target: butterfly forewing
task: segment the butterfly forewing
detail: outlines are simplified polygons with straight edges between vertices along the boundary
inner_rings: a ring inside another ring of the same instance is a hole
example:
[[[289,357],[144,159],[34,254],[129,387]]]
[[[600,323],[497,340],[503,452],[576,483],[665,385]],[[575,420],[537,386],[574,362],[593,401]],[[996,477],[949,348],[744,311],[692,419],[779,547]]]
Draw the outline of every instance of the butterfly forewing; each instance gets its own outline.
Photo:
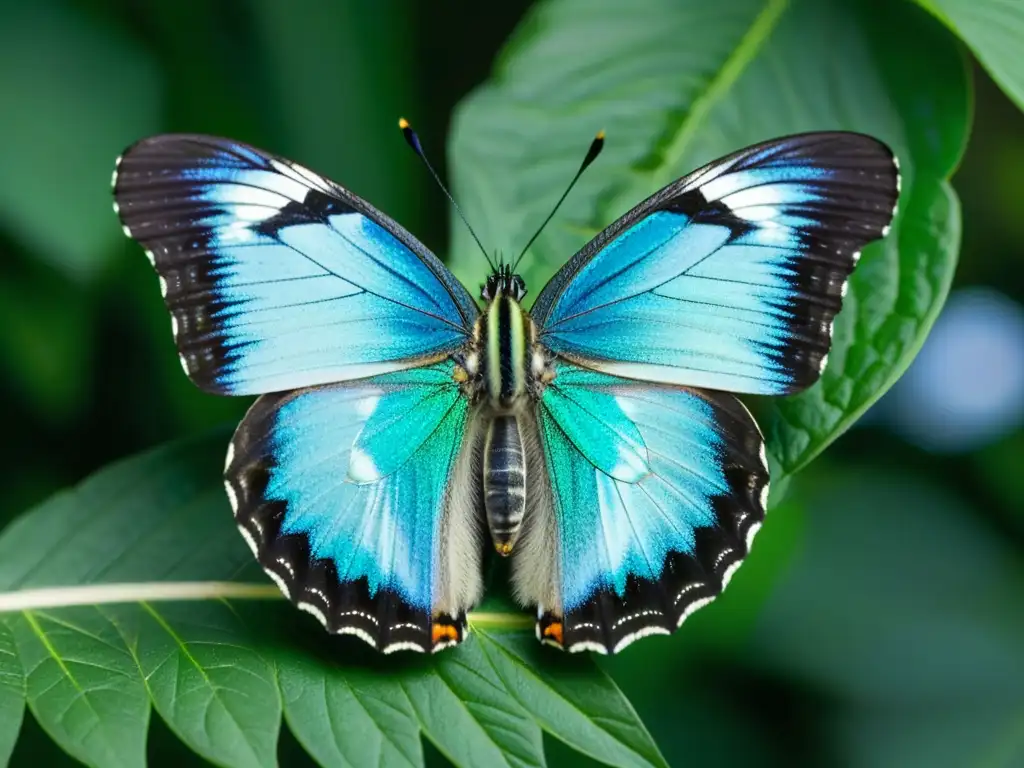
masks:
[[[553,351],[588,366],[632,378],[754,394],[787,394],[807,387],[820,377],[831,342],[832,324],[845,294],[846,282],[866,244],[888,233],[898,194],[898,168],[890,149],[873,138],[853,133],[815,133],[789,137],[750,147],[706,166],[662,190],[625,215],[572,258],[539,295],[532,312],[541,329],[540,341]]]
[[[136,143],[119,159],[114,177],[115,204],[127,234],[142,244],[160,277],[161,289],[172,319],[183,368],[203,389],[226,394],[258,394],[368,376],[440,359],[466,342],[477,312],[473,299],[433,255],[397,224],[351,193],[302,167],[240,143],[199,135],[162,135]]]

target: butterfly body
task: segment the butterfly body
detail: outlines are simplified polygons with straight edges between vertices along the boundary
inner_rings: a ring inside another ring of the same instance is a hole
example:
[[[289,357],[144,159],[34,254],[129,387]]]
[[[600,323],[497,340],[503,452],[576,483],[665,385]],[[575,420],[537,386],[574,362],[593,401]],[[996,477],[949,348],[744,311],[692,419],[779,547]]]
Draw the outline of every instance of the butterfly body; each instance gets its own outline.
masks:
[[[574,255],[525,310],[526,284],[506,265],[493,270],[476,302],[434,255],[393,220],[341,187],[296,164],[229,140],[193,135],[156,136],[128,149],[114,173],[115,202],[127,234],[142,243],[158,274],[185,372],[201,387],[218,394],[260,394],[231,441],[223,477],[237,525],[261,565],[291,600],[332,632],[354,634],[383,651],[439,651],[465,639],[467,614],[483,595],[483,555],[489,547],[511,559],[512,592],[536,613],[539,640],[569,650],[616,652],[646,634],[668,634],[725,587],[765,517],[769,477],[761,431],[735,394],[789,394],[813,384],[826,364],[832,325],[863,245],[886,234],[895,211],[899,179],[893,154],[878,141],[858,134],[835,132],[784,137],[738,151],[682,178],[634,208]]]

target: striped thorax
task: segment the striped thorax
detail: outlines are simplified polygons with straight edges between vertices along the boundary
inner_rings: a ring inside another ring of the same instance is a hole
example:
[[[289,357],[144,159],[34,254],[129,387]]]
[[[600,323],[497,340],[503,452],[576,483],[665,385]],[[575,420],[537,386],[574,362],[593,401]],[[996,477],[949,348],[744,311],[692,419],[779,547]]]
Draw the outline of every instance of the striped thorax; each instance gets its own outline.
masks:
[[[520,277],[503,268],[490,276],[482,291],[482,297],[487,303],[486,311],[478,321],[474,359],[478,367],[481,386],[482,414],[487,421],[482,452],[483,495],[488,527],[496,550],[504,556],[511,553],[519,534],[525,509],[526,487],[526,463],[518,416],[529,400],[531,368],[529,363],[532,323],[519,303],[525,294],[525,287]]]

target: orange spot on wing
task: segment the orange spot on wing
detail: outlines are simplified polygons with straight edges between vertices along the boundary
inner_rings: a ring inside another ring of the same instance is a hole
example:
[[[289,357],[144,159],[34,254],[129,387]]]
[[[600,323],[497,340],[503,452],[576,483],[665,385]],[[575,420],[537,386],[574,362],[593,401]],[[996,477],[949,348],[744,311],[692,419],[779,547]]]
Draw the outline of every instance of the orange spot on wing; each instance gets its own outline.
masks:
[[[458,641],[458,631],[455,625],[435,622],[432,627],[432,641],[433,645],[437,645],[442,642],[451,641]]]
[[[560,646],[563,645],[563,626],[561,622],[552,622],[543,628],[543,638],[552,640]]]

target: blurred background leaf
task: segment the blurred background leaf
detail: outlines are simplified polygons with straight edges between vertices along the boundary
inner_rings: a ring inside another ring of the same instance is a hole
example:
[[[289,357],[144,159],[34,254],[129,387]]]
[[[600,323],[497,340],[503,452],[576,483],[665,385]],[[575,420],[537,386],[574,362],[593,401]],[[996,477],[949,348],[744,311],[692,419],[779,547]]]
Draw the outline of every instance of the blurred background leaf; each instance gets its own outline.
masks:
[[[931,11],[965,41],[992,77],[1020,107],[1024,109],[1024,59],[1021,55],[1021,42],[1024,37],[1024,5],[1014,0],[917,0],[921,5]]]
[[[775,503],[753,553],[724,596],[671,638],[653,638],[602,665],[636,710],[670,765],[1022,766],[1019,698],[1020,570],[1024,561],[1024,246],[1024,117],[1021,112],[1019,2],[920,0],[935,19],[908,0],[754,1],[688,5],[667,2],[652,38],[649,19],[624,10],[608,36],[601,4],[390,0],[378,9],[352,0],[300,3],[293,13],[268,0],[137,4],[123,0],[0,2],[0,383],[5,431],[0,524],[117,458],[239,418],[247,401],[203,395],[182,376],[153,273],[137,247],[120,237],[107,189],[114,157],[130,142],[155,131],[186,130],[230,135],[302,161],[386,209],[454,265],[472,288],[484,269],[446,205],[393,126],[401,114],[411,119],[442,176],[449,151],[456,192],[489,247],[515,254],[569,179],[595,130],[609,129],[609,146],[526,262],[533,290],[580,242],[667,176],[768,133],[825,124],[872,129],[908,153],[909,189],[932,188],[903,211],[898,264],[884,247],[865,257],[867,314],[844,311],[836,333],[872,331],[894,339],[878,348],[886,380],[900,371],[942,300],[944,272],[920,275],[912,253],[950,247],[959,230],[942,209],[956,200],[938,181],[950,175],[962,206],[962,253],[949,304],[907,375]],[[250,749],[245,738],[205,740],[203,727],[154,688],[144,754],[132,745],[129,759],[163,765],[339,762],[441,765],[495,748],[441,725],[426,729],[384,689],[395,669],[345,645],[349,667],[324,665],[338,650],[289,607],[235,602],[228,607],[162,606],[201,666],[226,663],[229,671],[195,690],[202,697],[259,659],[230,656],[231,643],[296,667],[280,706],[293,731]],[[60,766],[79,764],[53,742],[55,711],[40,700],[25,714],[26,679],[14,649],[37,640],[0,622],[0,764]],[[137,670],[175,670],[194,681],[198,670],[150,614],[84,608],[42,616],[38,625],[65,643],[80,626],[125,648],[138,640]],[[39,561],[43,548],[89,523],[40,523],[21,547],[49,574],[88,579],[89,550],[64,548]],[[163,558],[188,549],[192,568],[219,556],[205,549],[207,520],[228,520],[211,475],[208,495],[162,547]],[[550,734],[527,724],[517,742],[522,763],[544,752],[550,765],[595,764]],[[849,359],[836,386],[854,387],[869,358]],[[365,709],[358,745],[335,724]],[[213,439],[194,460],[218,472],[222,450]],[[954,33],[979,58],[967,79]],[[236,540],[220,553],[224,565],[249,561]],[[486,80],[485,90],[452,116],[459,99]],[[961,165],[967,121],[972,102],[978,115]],[[850,417],[868,404],[862,396],[841,410]],[[495,53],[520,21],[512,45],[494,62]],[[260,723],[280,718],[268,697]],[[164,468],[159,460],[144,471],[154,484]],[[762,103],[773,94],[786,108],[767,112]],[[549,24],[576,32],[549,36]]]
[[[809,511],[804,543],[777,590],[767,602],[750,646],[759,667],[810,688],[822,704],[815,715],[827,735],[833,765],[1019,765],[1024,759],[1024,618],[1020,608],[1024,571],[1019,552],[992,527],[977,524],[970,504],[925,480],[848,464],[841,469],[819,468],[805,502]],[[808,632],[809,615],[815,630]]]
[[[161,77],[150,54],[115,27],[99,24],[73,9],[56,3],[0,3],[0,103],[5,104],[3,123],[4,141],[0,143],[0,222],[36,254],[79,281],[94,276],[111,255],[110,245],[119,232],[109,215],[109,187],[102,179],[111,174],[109,159],[138,137],[160,129]],[[124,98],[130,98],[131,109],[120,108]]]

